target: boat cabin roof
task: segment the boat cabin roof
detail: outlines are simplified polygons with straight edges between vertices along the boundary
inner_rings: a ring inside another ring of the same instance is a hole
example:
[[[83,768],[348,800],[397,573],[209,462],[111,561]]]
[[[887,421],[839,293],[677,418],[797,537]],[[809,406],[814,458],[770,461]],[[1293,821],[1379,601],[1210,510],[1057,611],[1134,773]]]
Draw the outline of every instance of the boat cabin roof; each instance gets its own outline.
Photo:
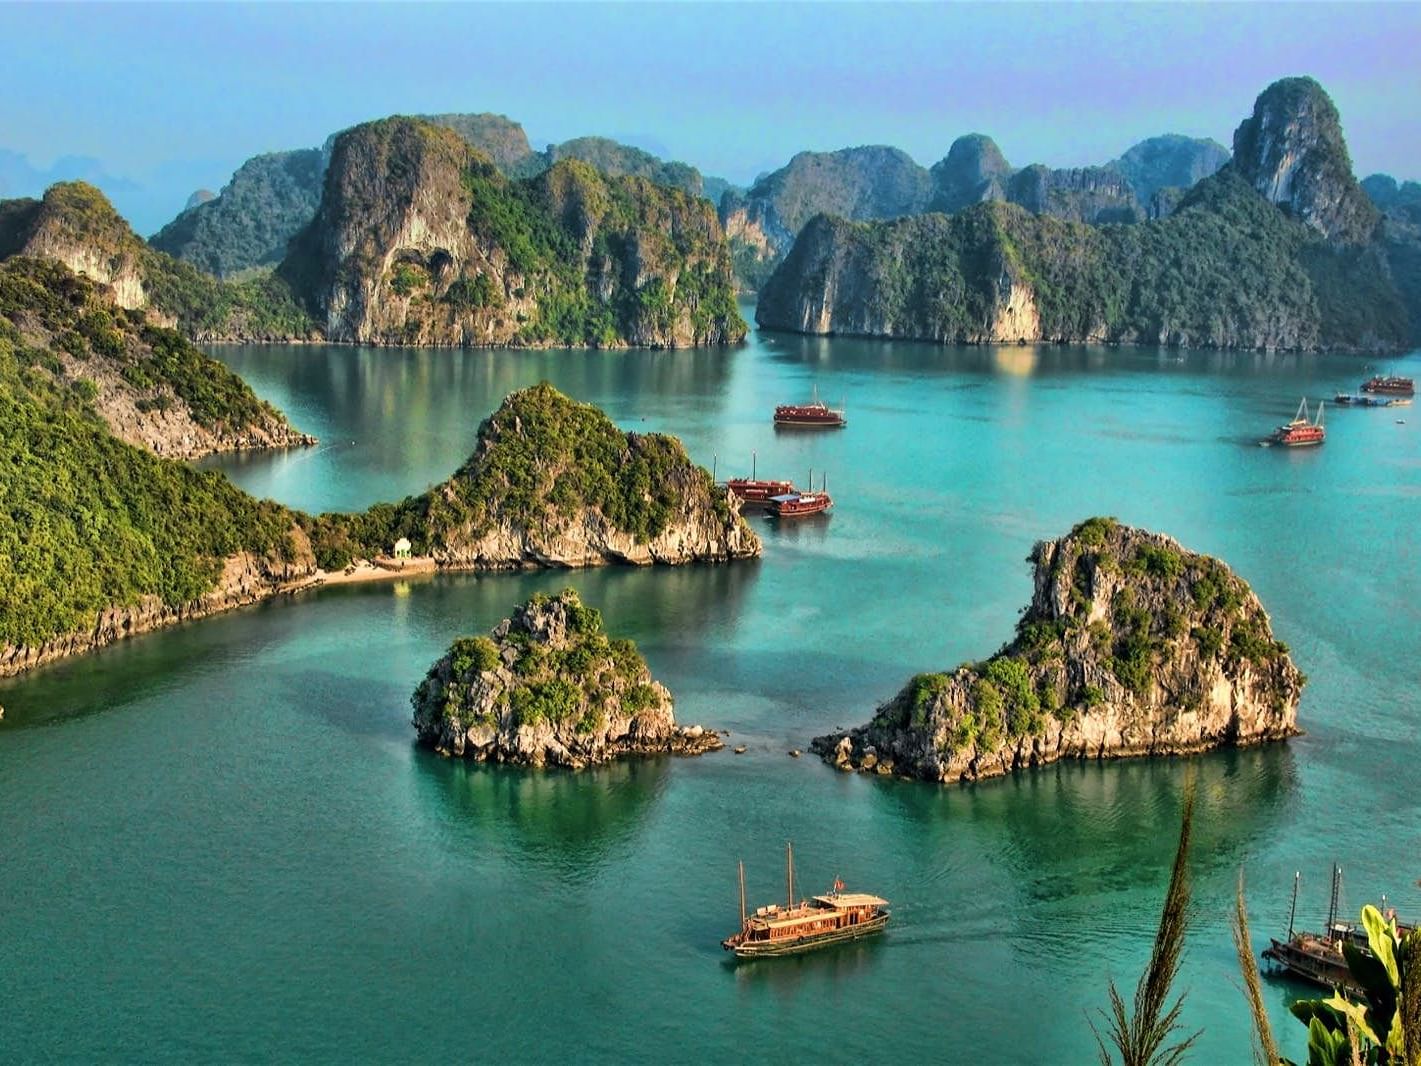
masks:
[[[769,497],[773,501],[783,503],[800,499],[803,494],[797,493],[788,493]]]
[[[840,893],[835,895],[825,895],[812,897],[814,901],[824,906],[840,909],[864,906],[886,906],[888,901],[872,894],[860,893]]]

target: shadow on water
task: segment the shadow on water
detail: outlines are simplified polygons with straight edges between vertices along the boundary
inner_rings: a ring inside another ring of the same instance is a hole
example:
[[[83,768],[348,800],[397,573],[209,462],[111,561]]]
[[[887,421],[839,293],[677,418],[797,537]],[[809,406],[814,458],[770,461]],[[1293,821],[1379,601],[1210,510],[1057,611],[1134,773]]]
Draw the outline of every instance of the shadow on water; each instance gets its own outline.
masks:
[[[288,638],[300,609],[300,599],[281,597],[211,618],[200,619],[124,640],[99,650],[64,659],[13,678],[0,680],[0,705],[6,708],[0,730],[48,724],[119,709],[167,692],[177,692],[202,674],[213,674],[243,660],[254,658]]]
[[[491,840],[510,843],[520,856],[567,880],[585,881],[612,860],[624,854],[649,819],[650,811],[668,783],[671,758],[629,759],[582,771],[513,767],[446,758],[419,747],[410,767],[447,813],[452,836],[472,847],[487,848]]]
[[[1250,846],[1277,831],[1300,789],[1295,756],[1285,743],[1252,748],[1223,750],[1199,756],[1103,761],[1067,761],[976,784],[938,788],[888,779],[875,780],[882,797],[930,837],[960,835],[964,823],[988,837],[1009,842],[993,858],[1025,898],[1045,904],[1093,893],[1120,893],[1164,883],[1177,839],[1184,792],[1189,781],[1194,782],[1196,802],[1194,837],[1195,868],[1198,876],[1231,875]]]

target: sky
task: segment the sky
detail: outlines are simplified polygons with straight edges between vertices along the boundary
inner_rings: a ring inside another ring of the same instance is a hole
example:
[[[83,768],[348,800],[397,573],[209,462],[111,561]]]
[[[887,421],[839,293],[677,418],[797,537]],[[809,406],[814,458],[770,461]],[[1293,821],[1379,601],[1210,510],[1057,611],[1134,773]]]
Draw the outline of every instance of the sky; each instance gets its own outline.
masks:
[[[1329,91],[1340,110],[1357,172],[1421,179],[1421,4],[724,4],[171,4],[0,4],[0,196],[37,193],[48,179],[80,172],[104,188],[145,235],[176,214],[196,187],[219,188],[242,161],[258,152],[320,145],[330,133],[367,119],[395,113],[494,111],[521,121],[535,147],[589,133],[620,138],[740,183],[783,165],[796,151],[875,143],[897,145],[928,166],[963,132],[989,133],[1014,165],[1075,166],[1106,162],[1140,139],[1168,131],[1213,138],[1227,145],[1260,90],[1278,77],[1311,73]]]

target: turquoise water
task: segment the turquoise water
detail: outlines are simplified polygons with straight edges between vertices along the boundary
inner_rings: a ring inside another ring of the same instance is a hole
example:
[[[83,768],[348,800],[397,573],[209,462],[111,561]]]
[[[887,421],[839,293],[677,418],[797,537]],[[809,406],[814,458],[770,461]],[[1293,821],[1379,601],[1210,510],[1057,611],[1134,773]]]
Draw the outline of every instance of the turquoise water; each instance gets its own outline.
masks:
[[[246,488],[307,509],[354,508],[425,489],[464,460],[479,423],[509,390],[546,378],[630,428],[671,430],[719,472],[793,477],[826,470],[839,507],[825,519],[778,528],[760,520],[764,559],[730,567],[442,577],[317,592],[177,628],[0,685],[0,1044],[7,1058],[683,1061],[905,1059],[1075,1064],[1094,1057],[1089,1021],[1112,977],[1130,990],[1146,959],[1171,856],[1185,775],[1198,777],[1197,925],[1184,967],[1187,1024],[1206,1027],[1193,1062],[1246,1062],[1247,1023],[1226,924],[1235,876],[1246,870],[1256,939],[1282,930],[1294,871],[1303,871],[1300,919],[1321,921],[1331,860],[1344,864],[1349,908],[1387,892],[1404,913],[1418,914],[1421,578],[1421,410],[1329,411],[1329,443],[1306,453],[1257,448],[1255,440],[1309,397],[1355,388],[1365,369],[1354,360],[1049,348],[971,349],[755,335],[743,349],[702,353],[466,352],[258,346],[217,352],[322,443],[317,449],[215,461]],[[1228,561],[1253,584],[1310,680],[1300,713],[1307,735],[1285,745],[1187,760],[1060,766],[970,788],[846,776],[786,751],[833,727],[861,722],[912,673],[992,652],[1030,595],[1029,548],[1095,512],[1162,530]],[[728,729],[748,753],[625,764],[577,776],[454,765],[413,747],[407,695],[454,634],[485,630],[530,592],[569,584],[602,609],[612,631],[634,637],[677,698],[678,717]],[[753,900],[779,897],[784,840],[793,839],[804,888],[827,887],[834,876],[894,900],[895,922],[884,938],[803,958],[728,965],[717,942],[736,924],[735,858],[744,857]],[[844,432],[775,434],[769,409],[814,387],[850,414]],[[1302,1055],[1302,1030],[1283,1010],[1300,987],[1270,980],[1266,994],[1289,1053]],[[1416,358],[1381,366],[1415,374]]]

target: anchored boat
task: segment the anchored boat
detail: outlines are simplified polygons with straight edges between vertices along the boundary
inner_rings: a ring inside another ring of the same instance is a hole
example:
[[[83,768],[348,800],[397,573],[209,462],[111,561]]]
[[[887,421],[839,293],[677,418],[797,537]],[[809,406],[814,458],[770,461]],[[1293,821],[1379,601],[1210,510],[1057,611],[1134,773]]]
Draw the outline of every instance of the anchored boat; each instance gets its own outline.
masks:
[[[1352,974],[1343,950],[1345,945],[1350,945],[1367,955],[1371,954],[1365,929],[1355,923],[1340,921],[1338,917],[1342,872],[1340,866],[1333,864],[1331,900],[1324,932],[1295,931],[1294,923],[1300,874],[1295,877],[1287,940],[1270,939],[1270,946],[1261,953],[1275,970],[1325,987],[1342,989],[1359,995],[1364,994]],[[1398,929],[1404,935],[1411,928],[1398,923]],[[1383,898],[1383,911],[1394,919],[1394,912],[1387,912]]]
[[[769,497],[767,502],[771,515],[776,518],[789,518],[800,517],[827,512],[833,505],[833,501],[827,492],[827,475],[821,476],[821,489],[818,493],[812,490],[812,469],[810,475],[810,491],[804,492],[794,490]]]
[[[726,483],[726,488],[746,506],[771,507],[770,501],[774,497],[797,493],[797,489],[792,482],[781,480],[765,480],[757,478],[756,457],[752,451],[752,473],[750,478],[731,478]]]
[[[1415,396],[1415,384],[1413,379],[1399,376],[1383,376],[1377,375],[1362,384],[1361,388],[1365,392],[1405,396]]]
[[[779,405],[775,409],[773,422],[777,426],[803,428],[838,428],[846,425],[844,409],[832,409],[818,399],[816,386],[811,402],[799,405],[789,404]]]
[[[739,866],[741,930],[722,941],[722,947],[741,958],[780,956],[800,953],[882,932],[889,920],[888,901],[873,895],[843,892],[844,883],[836,878],[831,892],[795,902],[792,844],[787,844],[787,901],[784,907],[774,904],[758,907],[753,914],[747,912],[743,861]]]
[[[1323,401],[1318,402],[1315,419],[1310,418],[1306,399],[1304,397],[1293,420],[1278,427],[1265,443],[1293,447],[1321,445],[1325,438],[1325,429],[1323,425]]]

